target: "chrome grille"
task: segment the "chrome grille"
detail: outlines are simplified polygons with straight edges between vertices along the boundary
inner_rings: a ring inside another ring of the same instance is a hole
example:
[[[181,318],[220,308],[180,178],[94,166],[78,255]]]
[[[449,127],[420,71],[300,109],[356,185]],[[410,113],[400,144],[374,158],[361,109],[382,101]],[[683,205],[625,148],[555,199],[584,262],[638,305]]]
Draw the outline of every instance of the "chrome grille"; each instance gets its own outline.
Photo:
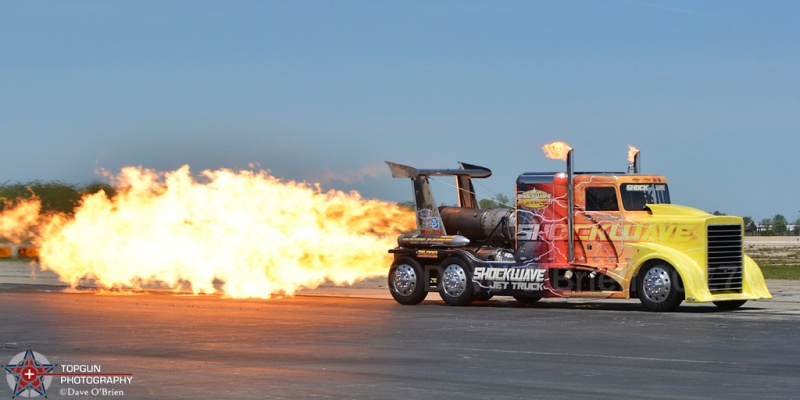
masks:
[[[742,229],[741,225],[708,225],[708,252],[707,256],[708,264],[708,285],[711,292],[742,292],[743,270]]]

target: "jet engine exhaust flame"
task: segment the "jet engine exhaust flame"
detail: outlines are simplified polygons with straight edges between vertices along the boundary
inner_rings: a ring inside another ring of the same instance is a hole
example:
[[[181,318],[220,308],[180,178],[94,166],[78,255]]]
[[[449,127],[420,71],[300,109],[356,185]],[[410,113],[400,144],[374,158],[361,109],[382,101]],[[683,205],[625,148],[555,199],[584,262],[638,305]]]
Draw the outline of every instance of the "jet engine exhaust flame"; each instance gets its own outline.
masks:
[[[392,258],[385,250],[394,246],[398,234],[414,228],[414,213],[391,203],[363,198],[356,192],[322,191],[319,185],[281,180],[261,171],[205,170],[195,180],[187,166],[171,172],[163,173],[137,167],[125,167],[114,179],[118,187],[118,194],[110,199],[102,192],[84,196],[73,217],[61,214],[48,216],[40,223],[34,243],[40,246],[39,256],[42,269],[51,269],[74,288],[92,280],[99,288],[125,290],[142,288],[147,285],[163,285],[176,290],[190,290],[195,293],[222,293],[228,297],[269,298],[276,295],[290,295],[302,288],[314,288],[327,281],[337,284],[349,284],[359,280],[383,275]],[[13,220],[12,214],[2,213],[0,221]],[[30,209],[18,212],[38,214],[38,207],[35,213]]]
[[[32,199],[19,201],[8,209],[4,210],[0,213],[0,236],[8,239],[14,242],[20,242],[34,235],[36,227],[39,222],[39,214],[41,205],[38,199],[34,198]]]

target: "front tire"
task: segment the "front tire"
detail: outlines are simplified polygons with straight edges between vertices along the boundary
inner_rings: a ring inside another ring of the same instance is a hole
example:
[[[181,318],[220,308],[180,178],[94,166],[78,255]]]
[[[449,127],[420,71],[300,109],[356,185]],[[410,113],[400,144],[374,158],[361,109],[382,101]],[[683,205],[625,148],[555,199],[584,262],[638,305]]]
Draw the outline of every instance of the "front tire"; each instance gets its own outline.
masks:
[[[473,289],[471,271],[466,262],[456,257],[452,257],[445,260],[441,265],[442,276],[440,287],[440,296],[447,304],[455,306],[464,306],[472,303],[476,295]]]
[[[728,310],[732,310],[736,309],[740,307],[746,303],[746,300],[731,300],[729,301],[714,301],[713,304],[714,304],[721,309]]]
[[[418,304],[424,300],[427,295],[425,284],[424,271],[420,264],[415,260],[409,257],[399,257],[393,263],[390,269],[388,277],[388,283],[391,295],[399,303],[405,305],[413,305]]]
[[[665,262],[654,262],[644,266],[638,276],[637,288],[640,300],[646,310],[650,311],[667,312],[676,310],[683,300],[685,296],[681,279],[677,272],[672,266]]]

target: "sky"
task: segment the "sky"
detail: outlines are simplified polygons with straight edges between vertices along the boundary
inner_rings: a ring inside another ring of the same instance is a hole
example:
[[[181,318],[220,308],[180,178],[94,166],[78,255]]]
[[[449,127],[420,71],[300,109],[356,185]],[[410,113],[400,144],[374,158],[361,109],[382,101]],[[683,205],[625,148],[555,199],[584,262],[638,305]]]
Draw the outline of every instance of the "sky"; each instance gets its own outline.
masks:
[[[791,221],[800,218],[800,22],[800,2],[623,0],[583,1],[202,1],[72,1],[0,0],[0,184],[41,180],[81,184],[104,179],[97,170],[116,171],[129,164],[168,172],[188,163],[196,174],[205,169],[265,169],[281,179],[320,182],[324,188],[359,191],[364,197],[395,201],[412,200],[409,181],[391,178],[385,160],[422,168],[453,168],[460,161],[492,168],[493,175],[476,186],[480,196],[513,195],[515,178],[522,172],[564,170],[563,162],[545,159],[540,146],[559,139],[574,148],[576,170],[625,171],[628,144],[640,148],[643,172],[667,176],[673,203],[759,219],[781,214]]]

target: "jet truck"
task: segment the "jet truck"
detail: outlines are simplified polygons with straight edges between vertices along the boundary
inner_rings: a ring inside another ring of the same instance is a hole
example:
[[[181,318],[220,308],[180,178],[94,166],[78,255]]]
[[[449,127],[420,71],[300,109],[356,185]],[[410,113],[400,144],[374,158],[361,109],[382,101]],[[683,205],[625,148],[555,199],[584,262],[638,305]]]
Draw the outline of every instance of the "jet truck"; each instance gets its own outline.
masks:
[[[490,177],[491,170],[462,162],[457,169],[423,169],[387,162],[393,177],[410,179],[413,187],[417,228],[416,232],[399,235],[397,247],[388,251],[395,256],[387,277],[391,295],[399,304],[410,305],[421,303],[429,292],[437,291],[446,304],[461,306],[496,296],[510,296],[522,303],[534,303],[543,298],[639,299],[645,309],[652,311],[674,311],[684,301],[691,303],[710,302],[723,309],[736,309],[747,301],[771,298],[759,265],[743,252],[743,218],[735,216],[717,216],[694,208],[671,204],[667,179],[663,176],[640,173],[638,150],[630,152],[627,172],[573,172],[573,151],[567,147],[555,157],[566,160],[566,172],[529,172],[518,175],[514,207],[480,209],[472,180]],[[428,178],[441,176],[454,177],[458,198],[458,206],[437,206]]]

